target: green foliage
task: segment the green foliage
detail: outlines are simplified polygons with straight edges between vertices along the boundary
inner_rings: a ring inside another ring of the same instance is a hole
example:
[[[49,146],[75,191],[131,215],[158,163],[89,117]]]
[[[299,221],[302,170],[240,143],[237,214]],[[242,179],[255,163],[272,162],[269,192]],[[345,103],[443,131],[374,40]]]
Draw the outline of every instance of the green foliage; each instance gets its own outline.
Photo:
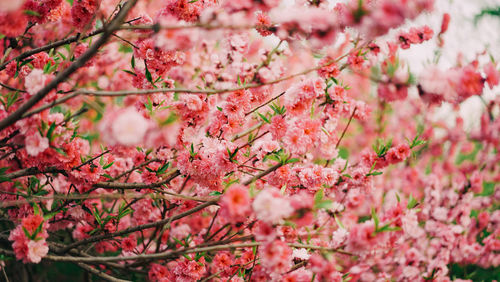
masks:
[[[473,281],[487,281],[500,280],[500,266],[497,267],[483,268],[473,264],[467,265],[461,265],[454,263],[456,264],[447,265],[450,271],[449,276],[453,279],[469,279]]]
[[[477,24],[478,21],[485,16],[491,16],[500,18],[500,6],[496,7],[488,8],[483,9],[480,13],[475,16],[474,21]]]
[[[459,153],[457,157],[456,156],[455,164],[458,165],[462,164],[465,160],[474,161],[476,158],[476,156],[478,153],[482,148],[483,147],[481,143],[477,142],[476,141],[475,146],[475,147],[472,153],[466,154]]]
[[[321,189],[316,192],[314,196],[314,208],[315,210],[322,209],[328,209],[332,207],[333,201],[328,199],[325,199],[324,196],[324,191],[322,187]]]
[[[374,145],[373,144],[373,148],[378,157],[383,157],[391,147],[392,145],[392,139],[389,139],[389,140],[385,142],[381,139],[377,139]]]
[[[407,139],[410,149],[412,149],[418,146],[422,145],[426,143],[426,141],[422,139],[420,139],[421,134],[422,136],[423,130],[423,126],[421,125],[419,125],[417,129],[417,133],[413,140],[411,140]]]
[[[490,196],[494,194],[495,188],[495,183],[493,182],[483,182],[483,191],[480,193],[475,195],[480,196]]]

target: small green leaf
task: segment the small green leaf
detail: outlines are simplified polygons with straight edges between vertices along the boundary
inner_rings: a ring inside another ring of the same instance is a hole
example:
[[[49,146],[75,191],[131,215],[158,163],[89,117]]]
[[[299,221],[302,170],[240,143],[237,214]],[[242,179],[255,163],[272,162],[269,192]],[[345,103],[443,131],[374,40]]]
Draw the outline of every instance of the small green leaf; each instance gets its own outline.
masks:
[[[375,226],[375,230],[378,231],[379,219],[376,212],[374,208],[372,208],[371,211],[372,219],[374,220]]]
[[[52,147],[55,151],[64,156],[67,156],[66,152],[62,149],[60,148]]]
[[[407,207],[408,209],[412,209],[418,205],[419,204],[417,200],[410,194],[410,197],[408,201]]]
[[[136,73],[132,72],[134,71],[126,70],[122,70],[122,71],[134,76],[136,76]]]
[[[153,83],[152,75],[149,70],[145,61],[145,76],[149,83],[150,82],[154,87],[154,81]]]
[[[263,115],[259,113],[256,114],[265,122],[269,124],[271,123],[269,119]]]
[[[24,12],[26,15],[39,17],[41,16],[38,12],[31,10],[24,10]]]
[[[110,167],[114,164],[114,161],[108,164],[103,166],[103,169],[106,169]]]
[[[49,142],[52,142],[53,140],[53,132],[55,129],[56,125],[55,121],[54,123],[52,123],[48,131],[47,130],[47,134],[46,136],[49,140]]]

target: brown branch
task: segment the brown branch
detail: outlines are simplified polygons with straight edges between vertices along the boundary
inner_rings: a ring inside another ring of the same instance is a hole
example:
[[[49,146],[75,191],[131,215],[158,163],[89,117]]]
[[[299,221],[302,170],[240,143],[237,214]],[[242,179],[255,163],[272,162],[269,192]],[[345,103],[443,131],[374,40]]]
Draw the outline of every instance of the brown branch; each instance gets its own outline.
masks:
[[[129,0],[120,11],[110,24],[104,27],[104,31],[102,36],[83,54],[67,68],[61,72],[43,88],[15,111],[4,119],[0,121],[0,130],[3,130],[17,121],[22,118],[23,114],[40,101],[62,82],[66,80],[75,72],[94,56],[102,46],[106,43],[113,32],[118,29],[130,10],[135,4],[137,0]]]
[[[284,165],[281,162],[277,164],[262,172],[256,175],[250,179],[244,182],[243,181],[243,185],[248,185],[261,178],[276,170],[282,166]]]
[[[24,169],[23,169],[12,172],[4,175],[4,178],[10,179],[10,180],[21,177],[33,175],[47,173],[64,173],[64,170],[61,170],[54,167],[49,167],[43,171],[41,171],[36,167],[32,167]],[[6,181],[0,181],[0,183]]]
[[[252,247],[260,245],[260,242],[249,242],[251,243],[230,244],[218,245],[205,247],[195,248],[190,248],[178,250],[152,254],[143,254],[134,256],[112,257],[84,257],[62,256],[58,256],[48,255],[44,258],[54,261],[83,262],[102,262],[125,261],[154,260],[161,259],[165,259],[173,256],[177,256],[179,253],[184,254],[203,252],[223,250],[230,249]]]
[[[128,183],[106,182],[99,182],[93,185],[94,188],[115,189],[147,189],[160,187],[170,182],[171,180],[180,175],[180,170],[176,170],[170,174],[167,178],[161,181],[149,184],[145,183]]]
[[[0,208],[4,208],[14,206],[18,206],[24,204],[36,203],[45,201],[56,200],[81,200],[98,199],[102,200],[107,199],[144,199],[152,197],[150,194],[136,193],[121,194],[95,194],[91,195],[87,194],[66,194],[62,195],[58,194],[49,196],[34,196],[34,195],[24,199],[14,200],[7,200],[0,202]],[[155,195],[155,198],[163,199],[168,200],[174,198],[197,201],[200,202],[206,202],[218,199],[214,197],[208,198],[192,197],[190,196],[167,192],[168,191],[156,191],[163,194],[167,194],[169,196],[159,195]],[[4,191],[0,191],[0,194],[6,194],[20,196],[19,194]]]
[[[72,170],[76,170],[90,163],[96,159],[110,152],[110,150],[107,150],[103,152],[94,157],[93,157],[90,159],[77,166],[73,167]]]
[[[283,92],[271,99],[261,105],[246,113],[245,112],[245,116],[247,116],[251,114],[261,108],[265,106],[271,102],[277,99],[282,96],[287,92],[285,91],[283,91]]]
[[[155,227],[162,226],[171,221],[177,220],[183,218],[199,211],[209,206],[218,204],[216,200],[212,201],[206,202],[189,210],[179,214],[166,219],[133,227],[128,228],[111,234],[104,234],[95,236],[78,241],[69,245],[65,248],[61,250],[61,253],[64,253],[78,246],[96,242],[103,240],[112,238],[138,231]]]
[[[116,278],[110,275],[105,273],[101,270],[99,270],[88,265],[84,263],[80,262],[76,262],[76,265],[85,270],[107,281],[116,282],[128,282],[131,280],[125,280]]]
[[[357,110],[357,107],[355,107],[352,113],[346,126],[341,134],[340,138],[339,139],[336,144],[335,148],[338,149],[339,146],[341,141],[345,135],[347,130],[350,125],[355,114]]]
[[[85,257],[61,256],[47,255],[44,259],[55,261],[82,262],[94,263],[105,262],[128,261],[155,260],[168,258],[177,256],[181,254],[215,251],[240,248],[255,247],[260,246],[262,242],[248,242],[250,243],[230,244],[222,244],[203,247],[185,248],[183,249],[152,254],[143,254],[134,256],[112,257]],[[288,243],[289,247],[299,248],[303,248],[333,252],[350,255],[354,255],[353,254],[339,249],[329,248],[313,245],[306,245],[294,243]]]

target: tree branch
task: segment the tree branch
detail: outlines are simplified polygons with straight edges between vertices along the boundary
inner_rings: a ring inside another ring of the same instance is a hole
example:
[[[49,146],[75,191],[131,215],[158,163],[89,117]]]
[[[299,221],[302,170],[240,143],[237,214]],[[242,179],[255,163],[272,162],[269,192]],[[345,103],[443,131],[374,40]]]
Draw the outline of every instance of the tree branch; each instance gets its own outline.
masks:
[[[67,79],[95,55],[102,46],[106,43],[113,32],[119,28],[129,11],[135,4],[138,0],[129,0],[120,11],[110,24],[104,27],[104,31],[102,36],[83,54],[67,68],[61,72],[43,88],[15,111],[4,119],[0,121],[0,130],[3,130],[17,121],[22,118],[23,114],[40,101],[61,83]]]

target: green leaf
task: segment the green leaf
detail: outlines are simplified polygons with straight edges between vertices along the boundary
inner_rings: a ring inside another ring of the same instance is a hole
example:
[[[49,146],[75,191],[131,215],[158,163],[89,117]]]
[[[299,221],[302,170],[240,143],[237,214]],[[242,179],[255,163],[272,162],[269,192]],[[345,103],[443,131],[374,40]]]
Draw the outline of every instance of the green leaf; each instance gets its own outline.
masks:
[[[107,178],[112,180],[114,178],[108,174],[103,174],[102,176],[106,177]]]
[[[92,213],[94,217],[100,226],[102,225],[102,220],[100,215],[97,209],[98,208],[94,206],[94,210],[92,210]]]
[[[338,156],[345,160],[347,160],[349,156],[349,151],[344,147],[340,147],[339,149]]]
[[[340,227],[344,229],[345,229],[345,227],[342,223],[338,218],[336,214],[334,214],[334,216],[335,220]]]
[[[483,191],[479,194],[477,195],[482,196],[490,196],[494,194],[495,190],[495,183],[493,182],[483,182]]]
[[[292,159],[288,159],[286,162],[286,164],[291,163],[299,162],[301,160],[298,158],[290,158]]]
[[[23,225],[22,229],[24,233],[27,238],[34,239],[32,236],[24,226]]]
[[[64,156],[67,156],[66,152],[62,149],[60,148],[52,147],[55,151]]]
[[[56,211],[48,213],[43,216],[44,220],[49,220],[55,216],[59,213],[59,211]]]
[[[156,175],[160,175],[166,172],[166,171],[170,165],[170,162],[167,162],[167,163],[163,165],[157,170]]]
[[[147,98],[147,103],[144,104],[146,109],[151,113],[153,111],[153,107],[152,102],[149,96]]]
[[[136,76],[136,73],[132,72],[134,71],[126,70],[122,70],[122,71],[134,76]]]
[[[332,207],[333,203],[333,202],[334,201],[326,199],[328,200],[324,200],[317,204],[315,206],[316,209],[330,209]]]
[[[163,126],[171,124],[175,122],[176,120],[177,122],[178,117],[176,113],[175,112],[171,112],[167,118],[163,121],[160,122],[160,125]]]
[[[103,169],[106,169],[110,167],[114,164],[114,161],[108,164],[103,166]]]
[[[136,64],[135,63],[135,58],[133,55],[131,58],[131,65],[132,69],[135,69]]]
[[[55,129],[56,125],[55,121],[54,123],[52,123],[48,131],[47,130],[47,134],[46,136],[49,140],[49,142],[52,142],[53,140],[53,132]]]
[[[31,10],[24,10],[24,12],[26,15],[39,17],[41,16],[38,12]]]
[[[222,193],[217,191],[213,191],[208,194],[211,196],[217,196],[222,195]]]
[[[124,44],[120,45],[120,46],[118,51],[124,53],[131,53],[133,52],[133,48],[129,45],[127,44]]]
[[[324,196],[324,192],[322,187],[321,189],[316,192],[314,196],[314,200],[315,204],[316,204],[322,201],[322,200]]]
[[[407,207],[408,209],[412,209],[418,205],[419,204],[417,200],[410,194],[410,197],[408,201]]]
[[[365,175],[367,176],[374,176],[383,174],[383,172],[377,171],[373,171],[375,172],[371,172],[367,174]]]
[[[153,83],[152,75],[149,70],[145,61],[145,76],[149,83],[150,82],[154,87],[154,81]]]
[[[51,67],[52,66],[50,61],[46,63],[43,69],[44,74],[48,74]]]
[[[265,122],[269,124],[271,123],[269,119],[263,115],[259,113],[256,114]]]
[[[35,203],[32,204],[32,205],[34,212],[35,215],[41,215],[41,212],[39,206]]]
[[[378,231],[379,219],[376,212],[374,208],[372,208],[371,211],[372,219],[373,219],[375,224],[375,228],[376,232]]]

